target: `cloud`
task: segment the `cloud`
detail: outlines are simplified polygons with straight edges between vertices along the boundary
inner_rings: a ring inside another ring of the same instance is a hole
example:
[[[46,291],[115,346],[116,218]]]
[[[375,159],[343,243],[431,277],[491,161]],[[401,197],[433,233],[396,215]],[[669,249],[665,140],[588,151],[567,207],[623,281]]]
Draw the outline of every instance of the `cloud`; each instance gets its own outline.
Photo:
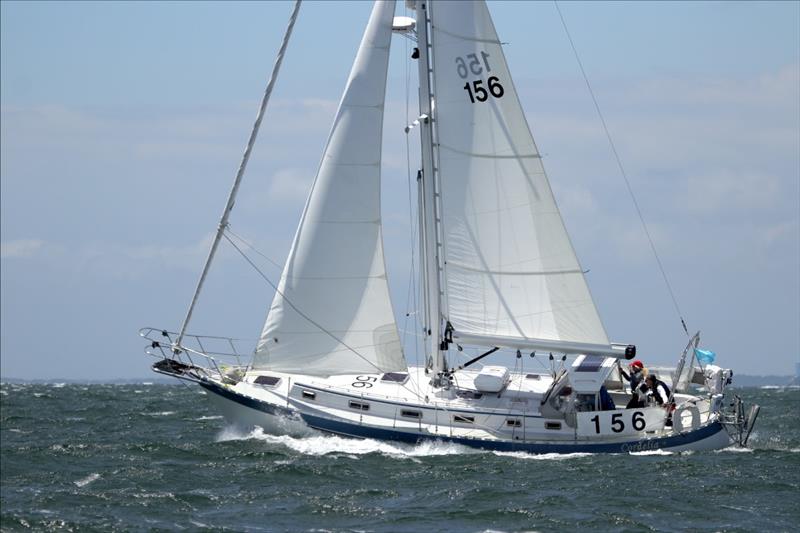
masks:
[[[295,168],[286,168],[278,171],[274,174],[271,180],[268,192],[269,202],[275,205],[281,205],[287,202],[303,202],[308,196],[313,179],[313,175],[306,170]]]
[[[44,264],[52,269],[83,276],[97,276],[113,279],[137,279],[154,272],[169,270],[199,271],[211,246],[213,234],[209,233],[197,242],[180,245],[150,244],[130,244],[95,242],[74,246],[37,239],[22,239],[2,243],[2,258],[26,259]],[[222,247],[217,257],[222,258],[229,257],[231,253]]]
[[[32,256],[44,246],[44,241],[36,239],[19,239],[0,243],[0,258],[6,259],[11,258],[27,258]]]

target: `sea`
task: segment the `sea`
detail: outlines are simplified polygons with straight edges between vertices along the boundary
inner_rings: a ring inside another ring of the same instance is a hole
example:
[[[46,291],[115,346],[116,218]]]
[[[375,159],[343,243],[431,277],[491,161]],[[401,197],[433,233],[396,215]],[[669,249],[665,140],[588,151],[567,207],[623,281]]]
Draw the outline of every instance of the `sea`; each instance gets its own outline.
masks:
[[[296,438],[233,429],[212,409],[200,387],[176,384],[0,384],[0,531],[385,531],[389,532],[576,531],[800,531],[800,391],[796,388],[742,388],[735,391],[746,401],[763,406],[749,446],[712,452],[542,455],[486,452],[443,443],[408,445],[324,435]]]

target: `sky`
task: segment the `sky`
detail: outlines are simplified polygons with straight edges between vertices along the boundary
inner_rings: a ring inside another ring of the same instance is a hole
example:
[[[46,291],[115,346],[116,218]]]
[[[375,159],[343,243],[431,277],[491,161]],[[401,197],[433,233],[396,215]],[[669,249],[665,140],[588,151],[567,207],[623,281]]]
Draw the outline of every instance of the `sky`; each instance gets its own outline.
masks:
[[[291,2],[2,2],[0,8],[0,374],[3,378],[100,379],[148,377],[150,364],[136,331],[142,326],[179,329],[242,153],[291,8]],[[717,352],[717,363],[745,374],[792,374],[800,356],[800,2],[565,2],[560,5],[689,329],[702,331],[702,346]],[[620,175],[553,3],[489,2],[518,91],[560,207],[605,326],[613,341],[635,343],[647,365],[674,365],[687,340]],[[369,12],[368,2],[307,2],[303,7],[231,221],[232,228],[278,264],[284,261]],[[414,362],[414,313],[408,297],[412,242],[407,180],[417,169],[419,139],[412,133],[407,154],[404,128],[416,115],[416,64],[408,58],[410,42],[398,36],[393,39],[384,136],[383,222],[392,299],[410,360]],[[192,333],[257,338],[273,293],[230,248],[220,250],[190,329]],[[281,269],[263,262],[264,273],[277,281]]]

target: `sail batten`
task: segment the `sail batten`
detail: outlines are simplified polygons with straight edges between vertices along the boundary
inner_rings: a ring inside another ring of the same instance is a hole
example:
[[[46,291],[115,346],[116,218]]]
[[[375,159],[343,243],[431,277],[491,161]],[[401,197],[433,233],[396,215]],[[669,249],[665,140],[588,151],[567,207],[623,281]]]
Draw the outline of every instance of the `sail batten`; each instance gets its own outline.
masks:
[[[439,181],[441,185],[444,301],[443,315],[460,335],[491,344],[491,339],[501,339],[506,343],[568,347],[582,346],[594,353],[610,353],[609,341],[562,220],[541,161],[541,155],[533,139],[506,64],[503,50],[484,2],[430,2],[433,23],[433,71]]]
[[[381,152],[385,90],[395,1],[376,2],[354,63],[312,188],[254,357],[254,368],[322,376],[342,374],[405,371],[406,365],[391,304],[384,260],[380,206]]]

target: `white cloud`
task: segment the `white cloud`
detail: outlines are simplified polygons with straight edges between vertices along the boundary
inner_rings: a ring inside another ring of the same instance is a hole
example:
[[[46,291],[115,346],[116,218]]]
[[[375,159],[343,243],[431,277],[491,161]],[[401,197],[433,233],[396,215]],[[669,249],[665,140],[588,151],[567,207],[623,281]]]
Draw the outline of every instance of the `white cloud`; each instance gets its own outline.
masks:
[[[2,257],[25,259],[42,263],[53,269],[88,276],[98,276],[114,279],[137,279],[149,273],[161,271],[165,269],[174,270],[200,271],[211,245],[213,234],[209,233],[197,242],[180,245],[150,244],[134,244],[95,242],[74,246],[34,239],[15,240],[2,243]],[[221,258],[229,257],[231,252],[222,246],[216,257]]]
[[[0,258],[6,259],[11,258],[25,258],[30,257],[37,253],[43,246],[45,244],[43,241],[36,239],[19,239],[0,243]]]
[[[294,168],[286,168],[278,171],[274,174],[270,182],[268,193],[269,203],[275,205],[282,205],[288,202],[298,203],[304,202],[309,193],[313,177],[312,173],[302,169]]]

